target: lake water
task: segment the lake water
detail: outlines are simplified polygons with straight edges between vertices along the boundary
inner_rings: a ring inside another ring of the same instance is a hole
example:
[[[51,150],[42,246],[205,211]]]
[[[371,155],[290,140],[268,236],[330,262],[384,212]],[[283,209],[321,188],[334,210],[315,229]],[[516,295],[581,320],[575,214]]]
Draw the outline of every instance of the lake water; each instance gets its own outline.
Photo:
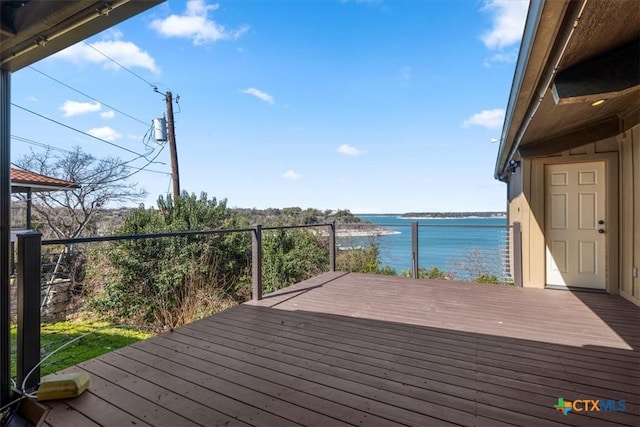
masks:
[[[506,217],[480,218],[476,217],[431,219],[427,218],[404,218],[397,215],[356,215],[363,221],[367,221],[398,233],[370,238],[351,238],[339,239],[339,243],[345,246],[365,246],[373,241],[379,246],[381,264],[390,266],[398,272],[411,269],[411,223],[417,220],[419,224],[419,266],[426,268],[437,267],[441,270],[453,272],[457,278],[464,279],[484,273],[489,273],[501,277],[508,276],[507,266],[507,238]]]

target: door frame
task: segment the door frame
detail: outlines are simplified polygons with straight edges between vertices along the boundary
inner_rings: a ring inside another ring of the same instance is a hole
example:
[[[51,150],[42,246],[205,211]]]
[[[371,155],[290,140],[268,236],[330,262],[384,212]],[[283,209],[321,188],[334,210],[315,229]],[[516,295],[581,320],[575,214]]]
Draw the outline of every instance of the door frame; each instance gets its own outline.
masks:
[[[618,152],[555,156],[532,159],[532,184],[531,193],[532,210],[535,210],[535,215],[538,219],[544,243],[539,254],[531,255],[539,257],[539,265],[545,266],[543,276],[546,285],[546,249],[545,218],[546,211],[545,200],[545,166],[550,165],[580,163],[599,161],[604,161],[605,168],[606,186],[605,192],[607,225],[606,242],[606,292],[616,295],[619,291],[619,219],[618,214],[619,196],[618,187],[619,183]]]
[[[606,166],[604,161],[597,160],[583,163],[545,164],[545,212],[547,220],[553,213],[552,206],[556,206],[562,212],[564,228],[558,231],[550,226],[550,220],[545,221],[545,231],[546,241],[554,242],[546,246],[546,287],[555,286],[571,288],[587,288],[606,292],[607,276],[607,238],[606,233],[599,234],[595,231],[603,225],[598,226],[598,220],[604,220],[605,228],[608,221],[606,214]],[[592,199],[593,205],[593,215],[587,215],[591,219],[588,231],[581,229],[580,225],[582,216],[581,209],[580,195],[584,190],[590,194],[595,191],[597,195]],[[593,261],[594,270],[585,275],[581,274],[580,242],[585,239],[594,244]],[[554,248],[556,238],[564,243],[564,251],[560,249],[564,256],[564,272],[558,271],[559,267]],[[579,185],[580,172],[594,171],[593,182],[589,183],[588,190]],[[564,178],[564,184],[561,188],[552,184],[553,177],[561,174]],[[549,194],[557,194],[562,197],[565,203],[555,201]]]

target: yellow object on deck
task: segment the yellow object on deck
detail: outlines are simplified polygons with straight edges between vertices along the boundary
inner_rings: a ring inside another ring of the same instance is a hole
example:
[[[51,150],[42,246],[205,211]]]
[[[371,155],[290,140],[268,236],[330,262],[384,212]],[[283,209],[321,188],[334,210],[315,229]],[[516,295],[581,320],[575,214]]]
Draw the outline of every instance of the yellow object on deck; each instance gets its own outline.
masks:
[[[43,380],[37,391],[37,401],[47,400],[64,399],[77,397],[83,393],[88,388],[90,380],[89,375],[83,372],[76,373],[55,375]]]

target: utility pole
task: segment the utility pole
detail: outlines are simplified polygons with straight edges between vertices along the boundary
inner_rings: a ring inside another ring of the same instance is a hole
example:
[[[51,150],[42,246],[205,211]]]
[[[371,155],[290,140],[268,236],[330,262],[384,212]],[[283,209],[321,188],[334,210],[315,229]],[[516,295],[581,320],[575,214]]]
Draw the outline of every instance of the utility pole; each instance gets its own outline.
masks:
[[[175,201],[179,198],[180,194],[179,173],[177,152],[176,145],[174,124],[174,120],[172,100],[172,93],[168,90],[165,95],[167,114],[167,125],[171,159],[173,191],[173,200]]]

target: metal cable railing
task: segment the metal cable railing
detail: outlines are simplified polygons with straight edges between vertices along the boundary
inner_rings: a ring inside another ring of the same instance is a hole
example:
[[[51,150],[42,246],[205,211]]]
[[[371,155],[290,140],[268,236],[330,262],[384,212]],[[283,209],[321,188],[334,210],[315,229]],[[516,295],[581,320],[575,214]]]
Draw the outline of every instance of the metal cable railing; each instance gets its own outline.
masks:
[[[369,250],[374,247],[378,257],[378,271],[371,269],[371,273],[395,274],[409,276],[414,276],[414,260],[417,267],[417,277],[422,278],[476,281],[487,283],[513,283],[512,258],[509,251],[512,226],[505,225],[496,225],[436,224],[415,221],[411,223],[340,224],[337,233],[338,251],[340,255],[353,250]]]
[[[19,263],[14,295],[23,294],[15,306],[16,327],[13,346],[13,368],[18,383],[24,382],[26,373],[46,358],[40,367],[44,375],[150,336],[150,328],[175,327],[214,313],[250,299],[261,299],[263,290],[269,292],[329,270],[355,271],[369,273],[405,275],[416,278],[459,280],[518,285],[518,254],[510,252],[520,244],[509,240],[519,234],[519,226],[428,224],[415,222],[402,224],[319,224],[208,230],[41,241],[39,233],[27,233],[19,237]],[[36,370],[28,384],[36,384],[41,373]],[[74,340],[74,345],[65,352],[56,350]],[[235,258],[222,257],[220,251],[234,252]],[[114,265],[128,268],[127,278]],[[137,328],[120,328],[121,323],[134,324]],[[180,285],[173,290],[169,283]],[[151,304],[150,295],[157,299]]]
[[[12,330],[12,372],[20,385],[34,366],[38,367],[26,384],[33,387],[41,374],[45,375],[142,339],[164,327],[172,328],[228,308],[252,298],[259,299],[262,293],[262,274],[256,275],[252,270],[264,271],[268,292],[291,283],[273,278],[292,275],[292,270],[285,265],[274,267],[268,263],[262,264],[262,251],[278,251],[276,246],[299,241],[302,235],[310,242],[316,242],[315,247],[322,269],[332,268],[335,264],[331,259],[332,233],[312,231],[324,228],[335,230],[334,224],[243,228],[50,240],[40,241],[40,233],[25,233],[18,238],[18,273],[13,285],[15,300],[12,313],[17,325]],[[298,268],[294,281],[307,279],[304,274],[316,275],[322,270]],[[117,267],[125,267],[128,275],[136,276],[128,283]],[[132,323],[131,327],[123,328],[121,323]],[[287,251],[307,249],[291,247]],[[295,239],[289,238],[294,233],[300,234]],[[268,275],[273,270],[282,275]],[[292,255],[296,266],[299,257]]]

